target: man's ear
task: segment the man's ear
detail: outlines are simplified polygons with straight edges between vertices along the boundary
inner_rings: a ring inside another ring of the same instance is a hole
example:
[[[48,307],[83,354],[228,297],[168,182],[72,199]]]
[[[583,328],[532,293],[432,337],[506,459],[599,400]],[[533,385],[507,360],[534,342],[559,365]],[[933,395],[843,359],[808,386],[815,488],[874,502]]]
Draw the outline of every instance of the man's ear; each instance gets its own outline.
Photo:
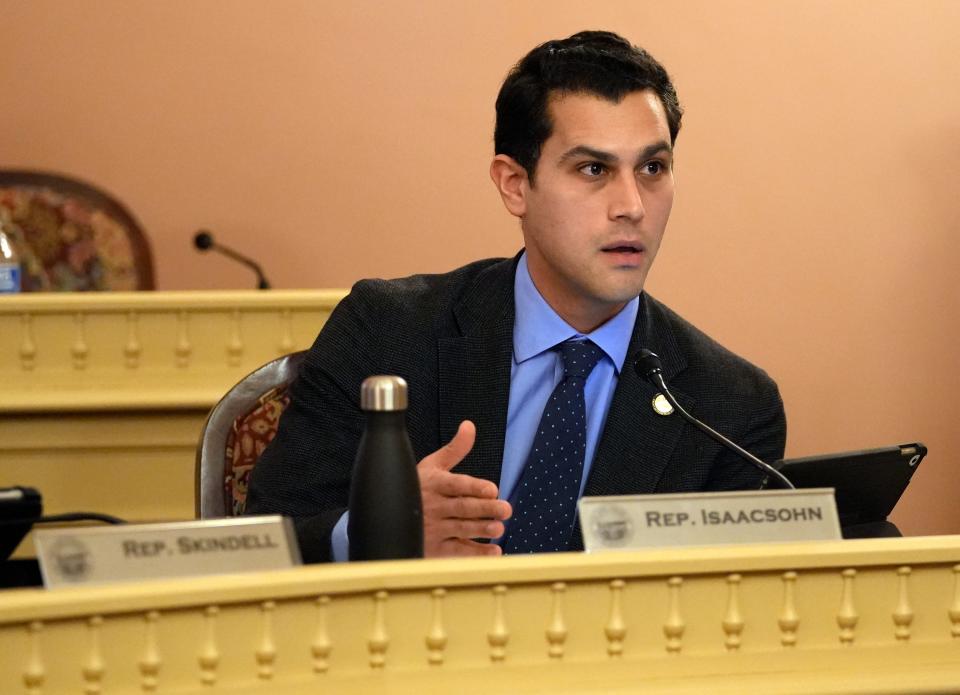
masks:
[[[529,186],[527,171],[509,155],[499,154],[494,157],[490,167],[490,176],[500,195],[507,210],[516,217],[521,218],[526,214],[526,197]]]

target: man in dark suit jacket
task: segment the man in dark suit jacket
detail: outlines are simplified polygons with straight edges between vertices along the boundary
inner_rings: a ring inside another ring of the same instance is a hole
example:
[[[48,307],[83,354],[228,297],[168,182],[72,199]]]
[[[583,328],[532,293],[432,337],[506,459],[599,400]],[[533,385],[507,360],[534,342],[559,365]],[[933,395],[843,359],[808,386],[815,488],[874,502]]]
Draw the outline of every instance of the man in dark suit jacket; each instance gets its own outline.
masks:
[[[508,404],[517,375],[515,301],[520,279],[527,279],[545,310],[568,327],[572,338],[584,340],[628,311],[633,328],[622,333],[625,361],[606,368],[613,381],[612,399],[594,406],[607,408],[582,493],[600,495],[755,488],[761,473],[689,426],[677,415],[660,415],[651,405],[656,390],[632,371],[632,356],[643,346],[661,355],[664,376],[680,403],[766,461],[783,457],[786,421],[777,387],[765,373],[728,351],[641,290],[668,221],[673,199],[673,148],[682,112],[666,71],[647,53],[608,32],[585,32],[534,48],[510,73],[497,99],[496,153],[490,174],[508,211],[520,219],[525,245],[522,257],[477,262],[447,274],[358,283],[327,322],[304,363],[276,438],[253,470],[247,510],[252,513],[282,513],[294,518],[305,561],[332,559],[331,534],[342,533],[353,460],[365,421],[359,407],[360,382],[371,374],[397,374],[410,384],[408,427],[418,466],[424,506],[425,548],[428,555],[497,554],[500,546],[483,541],[501,537],[513,510],[499,490],[505,438],[509,441]],[[579,531],[570,534],[569,549],[581,548]],[[559,360],[550,349],[543,359]]]

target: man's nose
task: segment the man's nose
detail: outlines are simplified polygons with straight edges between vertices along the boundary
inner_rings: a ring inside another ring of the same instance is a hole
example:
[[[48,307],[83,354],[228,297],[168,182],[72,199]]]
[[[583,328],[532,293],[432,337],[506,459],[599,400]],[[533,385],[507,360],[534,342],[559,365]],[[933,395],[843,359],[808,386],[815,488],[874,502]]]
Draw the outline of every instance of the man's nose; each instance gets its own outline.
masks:
[[[612,221],[619,219],[635,222],[643,218],[645,211],[642,198],[642,194],[639,183],[632,173],[617,178],[611,191],[612,195],[610,202],[609,215]]]

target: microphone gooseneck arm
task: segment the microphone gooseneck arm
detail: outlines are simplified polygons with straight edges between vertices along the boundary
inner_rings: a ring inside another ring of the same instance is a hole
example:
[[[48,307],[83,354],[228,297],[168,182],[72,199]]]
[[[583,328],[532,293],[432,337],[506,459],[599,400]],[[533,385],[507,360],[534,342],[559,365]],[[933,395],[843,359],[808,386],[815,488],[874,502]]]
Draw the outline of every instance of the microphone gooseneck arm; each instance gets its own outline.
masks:
[[[796,488],[781,472],[774,468],[690,414],[679,404],[667,386],[663,377],[659,357],[648,349],[642,349],[635,363],[635,368],[639,375],[647,379],[662,391],[666,399],[682,417],[721,445],[731,450],[769,476],[776,478],[785,488],[794,489]]]
[[[256,274],[258,282],[258,289],[270,289],[270,285],[260,265],[251,259],[225,246],[218,244],[214,239],[211,233],[205,230],[199,230],[194,237],[194,244],[197,250],[204,252],[212,249],[250,268]]]

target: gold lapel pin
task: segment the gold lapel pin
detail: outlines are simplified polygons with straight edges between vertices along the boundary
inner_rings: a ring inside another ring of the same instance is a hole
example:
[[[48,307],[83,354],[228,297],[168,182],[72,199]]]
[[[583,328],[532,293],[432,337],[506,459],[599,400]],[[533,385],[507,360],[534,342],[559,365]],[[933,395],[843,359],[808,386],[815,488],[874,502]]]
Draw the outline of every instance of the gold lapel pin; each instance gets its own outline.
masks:
[[[671,415],[674,411],[673,407],[662,393],[657,393],[652,401],[652,405],[655,412],[660,415],[665,416]]]

